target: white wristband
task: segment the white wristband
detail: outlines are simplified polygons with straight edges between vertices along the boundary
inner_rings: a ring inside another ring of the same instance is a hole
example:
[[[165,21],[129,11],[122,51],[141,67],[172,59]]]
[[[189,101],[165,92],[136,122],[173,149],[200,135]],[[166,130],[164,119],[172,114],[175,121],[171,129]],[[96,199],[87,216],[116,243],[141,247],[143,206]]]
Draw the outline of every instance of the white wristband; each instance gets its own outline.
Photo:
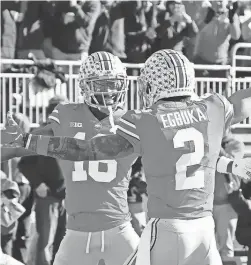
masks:
[[[227,168],[228,168],[229,163],[233,162],[233,160],[228,158],[224,156],[223,156],[219,158],[217,162],[216,170],[220,173],[230,173],[232,172],[228,172]]]

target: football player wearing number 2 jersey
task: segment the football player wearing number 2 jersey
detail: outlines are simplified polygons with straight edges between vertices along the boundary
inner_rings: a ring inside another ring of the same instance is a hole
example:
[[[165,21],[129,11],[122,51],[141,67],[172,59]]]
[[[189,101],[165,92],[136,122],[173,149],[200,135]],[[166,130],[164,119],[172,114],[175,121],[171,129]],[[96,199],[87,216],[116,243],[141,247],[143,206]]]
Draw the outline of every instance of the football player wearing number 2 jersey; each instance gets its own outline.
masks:
[[[124,158],[111,160],[91,161],[61,161],[62,171],[65,177],[66,187],[66,208],[68,216],[66,234],[55,257],[54,265],[86,264],[91,265],[122,265],[126,259],[136,248],[139,242],[138,236],[132,227],[130,221],[130,216],[127,201],[127,192],[129,184],[130,169],[137,157],[135,153]],[[90,55],[82,64],[79,76],[79,85],[82,90],[85,103],[69,104],[59,104],[49,117],[53,136],[66,136],[87,140],[97,136],[113,134],[112,129],[117,121],[125,112],[121,108],[124,102],[127,85],[127,77],[126,70],[118,57],[106,52],[98,52]]]
[[[194,94],[195,82],[194,68],[187,58],[179,53],[172,50],[160,50],[152,55],[141,70],[139,81],[142,98],[146,108],[141,111],[128,111],[119,121],[116,134],[97,137],[86,141],[64,137],[44,137],[25,134],[9,119],[12,124],[13,130],[18,132],[18,136],[11,144],[23,147],[36,153],[67,160],[77,161],[88,160],[92,161],[101,160],[119,159],[135,153],[142,156],[142,160],[148,187],[148,214],[151,218],[142,234],[139,246],[135,253],[128,260],[128,264],[132,264],[133,258],[137,254],[136,265],[164,265],[168,264],[197,265],[221,265],[222,261],[216,247],[212,214],[214,187],[215,170],[224,173],[233,173],[242,177],[251,178],[251,164],[244,159],[240,161],[233,161],[224,157],[218,158],[222,139],[231,124],[237,123],[249,116],[251,103],[251,89],[239,91],[232,95],[229,100],[218,94],[209,94],[199,98]]]

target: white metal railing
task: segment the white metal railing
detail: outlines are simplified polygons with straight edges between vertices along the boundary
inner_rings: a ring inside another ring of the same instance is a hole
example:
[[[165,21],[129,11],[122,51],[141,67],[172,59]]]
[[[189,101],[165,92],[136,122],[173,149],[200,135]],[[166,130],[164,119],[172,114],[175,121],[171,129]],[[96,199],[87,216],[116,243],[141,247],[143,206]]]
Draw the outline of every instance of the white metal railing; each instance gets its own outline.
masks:
[[[31,127],[37,127],[41,122],[45,122],[47,115],[46,111],[49,104],[49,100],[56,95],[62,95],[66,97],[71,102],[78,102],[80,94],[77,84],[77,75],[68,75],[68,80],[66,84],[61,84],[59,81],[55,89],[45,90],[41,92],[34,93],[34,91],[30,83],[30,79],[34,76],[32,74],[14,73],[0,73],[1,95],[1,102],[0,107],[1,116],[0,127],[5,123],[7,111],[10,110],[16,112],[20,112],[26,114],[29,118],[31,122]],[[127,94],[127,109],[136,109],[140,107],[139,98],[137,95],[137,91],[138,87],[137,82],[137,76],[129,76],[129,86],[130,88]]]
[[[37,126],[42,121],[46,121],[46,108],[50,99],[57,94],[65,95],[71,102],[75,102],[78,100],[79,94],[76,78],[77,76],[74,72],[75,68],[79,67],[82,61],[62,61],[56,60],[55,64],[63,67],[66,72],[67,83],[62,85],[58,83],[55,89],[41,92],[35,94],[29,82],[33,74],[11,73],[0,73],[1,97],[1,119],[0,124],[5,123],[6,113],[9,109],[24,113],[29,117],[33,127]],[[251,72],[251,67],[243,67],[237,66],[236,61],[239,60],[251,60],[251,56],[245,56],[237,55],[237,51],[241,48],[251,48],[251,44],[244,43],[237,43],[233,49],[233,55],[232,66],[228,65],[224,66],[218,65],[194,65],[195,70],[226,71],[226,77],[220,78],[196,77],[196,92],[200,95],[212,91],[222,94],[229,95],[238,90],[250,87],[251,83],[251,78],[237,78],[236,71]],[[129,88],[127,100],[127,107],[130,109],[137,109],[140,105],[138,94],[137,77],[141,67],[145,64],[134,64],[126,63],[125,65],[130,72],[131,76],[129,76]],[[14,64],[17,65],[32,65],[35,63],[31,60],[23,60],[17,59],[13,60],[5,59],[1,59],[1,64],[6,65]],[[248,120],[237,126],[242,127],[251,127],[251,122]],[[17,99],[14,105],[12,99],[14,95]]]
[[[35,94],[29,82],[32,77],[32,74],[10,73],[0,73],[1,91],[2,104],[1,105],[1,123],[5,123],[6,115],[7,111],[10,110],[24,113],[29,117],[33,127],[37,127],[40,122],[46,122],[46,110],[50,99],[54,96],[58,94],[62,95],[68,98],[70,102],[77,102],[80,94],[78,90],[77,82],[76,81],[77,75],[68,75],[68,80],[66,84],[58,84],[55,89],[39,92],[35,96]],[[197,83],[196,90],[199,95],[212,91],[223,94],[229,82],[229,78],[202,78],[196,78]],[[129,76],[129,89],[127,97],[127,105],[128,109],[138,109],[140,106],[139,98],[137,93],[138,89],[137,80],[137,76]],[[15,102],[13,102],[13,97],[15,98]]]
[[[251,43],[237,43],[232,49],[232,66],[231,71],[230,71],[232,84],[231,85],[231,90],[230,92],[231,94],[241,89],[244,89],[251,86]],[[237,53],[241,49],[249,49],[250,51],[250,56],[246,55],[241,55]],[[250,66],[244,66],[242,65],[244,61],[246,61],[250,62]],[[241,73],[248,76],[246,77],[237,78]]]

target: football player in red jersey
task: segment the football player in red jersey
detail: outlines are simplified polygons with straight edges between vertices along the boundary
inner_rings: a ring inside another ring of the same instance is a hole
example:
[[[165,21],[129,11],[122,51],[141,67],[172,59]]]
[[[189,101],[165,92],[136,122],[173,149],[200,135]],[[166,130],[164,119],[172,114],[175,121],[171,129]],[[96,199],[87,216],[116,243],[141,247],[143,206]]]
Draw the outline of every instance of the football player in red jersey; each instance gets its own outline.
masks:
[[[244,159],[240,161],[234,161],[224,157],[218,158],[221,146],[222,137],[232,124],[237,123],[249,116],[251,105],[251,89],[239,91],[232,95],[229,100],[218,94],[209,94],[199,98],[194,94],[195,80],[193,65],[180,53],[170,50],[162,50],[153,54],[146,62],[141,71],[139,79],[143,99],[146,108],[141,111],[129,111],[120,119],[116,134],[98,137],[85,141],[67,137],[46,137],[24,134],[9,117],[10,126],[5,134],[17,131],[17,136],[13,137],[11,146],[24,147],[36,153],[67,160],[77,161],[88,160],[93,161],[118,159],[135,153],[141,155],[148,188],[148,214],[151,219],[143,232],[138,249],[136,265],[154,265],[179,264],[188,265],[221,265],[222,263],[215,243],[214,226],[212,215],[215,170],[224,173],[232,173],[247,178],[251,178],[251,165]],[[128,263],[132,263],[133,255]]]
[[[124,158],[112,160],[90,161],[81,161],[77,162],[67,161],[60,161],[66,184],[66,208],[68,216],[66,234],[55,257],[54,265],[86,264],[91,265],[115,265],[123,264],[128,256],[134,251],[138,244],[139,239],[130,222],[130,215],[127,202],[127,192],[129,184],[130,170],[138,155],[132,154]],[[125,112],[122,108],[124,103],[127,86],[127,78],[126,69],[118,57],[106,52],[98,52],[90,55],[82,64],[79,76],[79,85],[82,90],[84,98],[84,103],[73,104],[69,103],[58,105],[49,117],[50,123],[43,131],[49,131],[52,136],[68,136],[77,139],[90,139],[99,135],[106,135],[113,134],[111,131],[117,121]],[[20,155],[25,155],[21,150]],[[41,134],[38,130],[35,134]]]

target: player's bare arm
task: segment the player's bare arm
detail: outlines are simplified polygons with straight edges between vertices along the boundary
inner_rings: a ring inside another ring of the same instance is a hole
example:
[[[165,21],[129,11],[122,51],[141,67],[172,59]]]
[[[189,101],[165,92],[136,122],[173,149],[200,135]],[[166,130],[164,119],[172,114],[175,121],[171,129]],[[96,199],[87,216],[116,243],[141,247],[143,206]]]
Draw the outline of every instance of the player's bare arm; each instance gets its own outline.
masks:
[[[29,134],[24,133],[14,120],[10,112],[7,116],[8,125],[6,127],[6,140],[3,144],[10,147],[23,149],[24,148],[33,154],[45,155],[64,160],[76,161],[95,160],[112,160],[116,158],[126,157],[134,152],[134,148],[130,142],[121,136],[116,134],[96,137],[88,141],[67,137],[58,137]]]
[[[119,135],[111,135],[96,137],[88,141],[74,138],[66,137],[51,137],[28,134],[24,138],[24,144],[26,149],[32,152],[43,155],[49,156],[60,159],[64,160],[77,161],[83,161],[90,160],[88,161],[103,160],[109,160],[128,156],[134,152],[133,146],[126,139]]]
[[[8,132],[17,132],[17,134],[10,134],[13,138],[9,145],[10,146],[25,148],[31,152],[41,155],[49,156],[63,160],[78,161],[111,160],[128,156],[134,152],[134,148],[130,142],[118,134],[95,137],[88,141],[67,137],[52,137],[39,135],[27,134],[23,133],[10,114],[7,116],[9,125]],[[251,179],[251,165],[250,161],[243,159],[239,161],[235,161],[229,158],[222,156],[217,160],[216,170],[221,173],[232,173],[246,179]]]
[[[232,123],[232,124],[236,124],[242,121],[250,116],[251,112],[251,88],[246,89],[240,90],[230,96],[228,99],[233,105],[234,111],[234,117]]]

